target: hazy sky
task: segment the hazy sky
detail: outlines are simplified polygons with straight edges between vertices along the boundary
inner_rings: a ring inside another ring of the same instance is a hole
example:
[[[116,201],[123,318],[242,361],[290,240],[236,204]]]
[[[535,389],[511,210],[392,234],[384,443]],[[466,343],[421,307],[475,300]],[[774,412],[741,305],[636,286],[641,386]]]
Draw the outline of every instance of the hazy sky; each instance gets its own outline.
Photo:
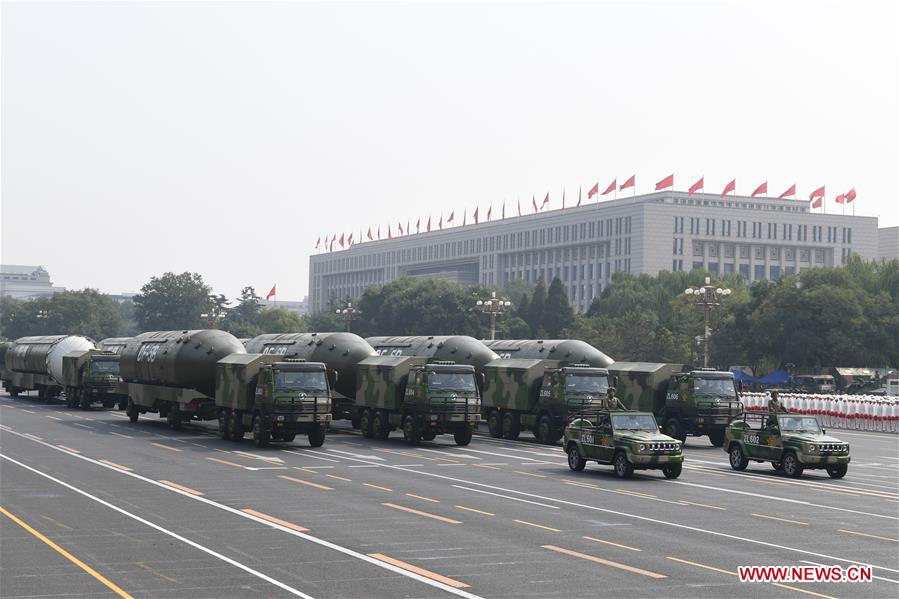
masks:
[[[899,50],[896,2],[630,1],[587,3],[85,3],[2,3],[2,262],[45,265],[57,285],[115,292],[137,291],[150,276],[169,271],[199,271],[215,290],[232,297],[247,283],[263,295],[276,282],[279,300],[301,299],[308,289],[308,258],[317,237],[425,216],[524,200],[550,192],[556,207],[564,187],[570,202],[579,187],[637,174],[638,194],[672,171],[681,190],[703,175],[711,193],[736,176],[738,193],[748,193],[765,178],[775,196],[796,181],[801,197],[826,184],[829,211],[837,210],[832,196],[854,185],[858,191],[856,213],[881,217],[881,226],[899,225]]]

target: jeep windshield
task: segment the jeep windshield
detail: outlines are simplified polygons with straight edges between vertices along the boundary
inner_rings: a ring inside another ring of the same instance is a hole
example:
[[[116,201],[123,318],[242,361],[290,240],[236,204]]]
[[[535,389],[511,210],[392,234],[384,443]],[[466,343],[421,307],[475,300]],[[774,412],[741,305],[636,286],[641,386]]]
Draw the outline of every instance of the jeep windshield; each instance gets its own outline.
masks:
[[[694,381],[694,391],[695,395],[702,395],[709,396],[724,397],[736,399],[736,392],[733,379],[727,378],[696,378]]]
[[[438,372],[431,372],[428,376],[428,388],[432,391],[444,391],[475,392],[476,389],[474,377],[472,373]]]
[[[275,386],[276,390],[297,390],[323,392],[327,391],[327,382],[324,371],[277,371],[275,378]]]
[[[105,375],[110,375],[119,376],[119,362],[114,360],[105,360],[103,361],[92,361],[90,370],[92,374]]]
[[[566,391],[570,393],[575,393],[606,394],[608,389],[608,377],[604,375],[579,375],[569,373],[566,377]]]
[[[778,418],[781,432],[803,432],[816,433],[820,434],[821,430],[817,419],[813,417],[801,416],[789,416],[779,415]]]
[[[653,416],[649,414],[613,414],[611,417],[613,428],[616,430],[628,430],[637,431],[658,432],[659,428]]]

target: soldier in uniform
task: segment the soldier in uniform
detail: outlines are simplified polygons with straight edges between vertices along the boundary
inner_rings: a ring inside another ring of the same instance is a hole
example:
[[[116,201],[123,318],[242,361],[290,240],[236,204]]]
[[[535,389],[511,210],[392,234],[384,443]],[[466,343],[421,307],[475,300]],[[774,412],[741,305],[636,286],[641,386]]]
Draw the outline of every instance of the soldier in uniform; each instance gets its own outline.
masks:
[[[612,410],[621,409],[625,409],[624,405],[620,401],[616,396],[616,388],[611,386],[607,390],[607,396],[604,401],[603,404],[604,409]]]
[[[779,391],[775,390],[770,391],[770,395],[768,403],[768,412],[784,412],[788,411],[780,404],[778,397],[778,392]]]

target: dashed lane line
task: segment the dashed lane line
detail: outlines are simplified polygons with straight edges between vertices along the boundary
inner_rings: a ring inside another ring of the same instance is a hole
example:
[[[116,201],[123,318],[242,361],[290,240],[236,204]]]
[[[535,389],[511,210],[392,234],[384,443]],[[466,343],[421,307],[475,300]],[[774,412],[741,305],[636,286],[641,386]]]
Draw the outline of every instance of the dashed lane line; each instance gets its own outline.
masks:
[[[195,496],[200,496],[205,495],[201,492],[191,488],[168,480],[161,479],[157,481],[165,485]]]
[[[212,457],[205,457],[206,460],[222,464],[241,469],[247,469],[247,467],[241,464],[236,463],[230,461]]]
[[[794,520],[755,513],[749,514],[755,517],[773,520],[788,523],[805,526],[809,526],[809,523]]]
[[[625,571],[655,579],[663,579],[668,576],[620,563],[564,548],[551,545],[541,545],[544,549],[571,556]]]
[[[98,460],[103,463],[125,471],[129,472],[133,471],[133,469],[116,463],[105,459]]]
[[[549,505],[549,504],[532,501],[492,492],[479,489],[475,489],[459,485],[451,485],[454,487],[472,492],[484,494],[505,499],[552,509],[561,509],[557,506]]]
[[[434,503],[441,503],[439,500],[426,497],[410,493],[405,493],[405,495],[414,498]]]
[[[637,552],[641,552],[641,549],[617,543],[588,536],[584,536],[581,538],[588,540],[607,545],[613,546],[624,549]]]
[[[377,559],[417,574],[434,580],[458,589],[469,588],[469,585],[433,572],[379,553],[367,554],[372,558]]]
[[[330,491],[334,488],[323,485],[285,475],[279,475],[278,478],[290,481],[295,483],[325,491]]]
[[[668,556],[667,559],[677,562],[708,570],[733,576],[737,576],[739,575],[735,572],[707,565],[678,558]],[[826,599],[837,599],[837,598],[812,591],[779,583],[770,583],[774,586]]]
[[[884,537],[861,532],[853,531],[842,529],[838,529],[839,532],[866,537],[897,543],[899,543],[899,539],[893,538]]]
[[[495,516],[496,514],[460,505],[455,505],[456,508],[466,511],[476,513],[487,516]]]
[[[554,532],[561,532],[561,530],[556,528],[546,526],[534,523],[527,521],[515,519],[514,522],[520,524],[549,531]]]
[[[78,450],[62,445],[57,445],[57,447],[65,451],[76,454],[82,453]],[[31,437],[33,436],[26,434],[25,434],[22,436]]]
[[[171,451],[176,452],[181,452],[182,450],[183,449],[173,447],[166,445],[158,443],[152,442],[151,445]]]
[[[308,532],[309,529],[292,523],[254,510],[249,508],[243,508],[241,511],[245,513],[282,526],[298,532]]]
[[[373,484],[369,483],[361,483],[365,486],[372,488],[378,489],[384,491],[391,492],[394,490],[393,489]]]
[[[462,522],[454,519],[418,510],[404,506],[392,503],[382,503],[383,506],[413,514],[419,516],[436,520],[449,524],[462,524]]]

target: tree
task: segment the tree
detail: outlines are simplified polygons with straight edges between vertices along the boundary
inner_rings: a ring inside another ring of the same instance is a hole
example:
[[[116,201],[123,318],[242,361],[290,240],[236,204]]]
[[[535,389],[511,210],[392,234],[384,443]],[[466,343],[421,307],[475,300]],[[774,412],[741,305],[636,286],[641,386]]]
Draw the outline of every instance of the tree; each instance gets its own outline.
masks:
[[[267,308],[259,311],[256,320],[256,325],[258,329],[258,334],[281,333],[301,333],[309,331],[303,318],[296,312],[283,308]]]
[[[93,289],[85,289],[80,291],[67,291],[56,293],[50,297],[24,301],[7,298],[2,298],[2,334],[11,339],[34,335],[79,334],[98,340],[107,337],[120,335],[123,328],[123,320],[115,303],[108,297]]]
[[[543,319],[543,326],[546,331],[548,337],[555,338],[559,337],[563,329],[569,328],[574,323],[574,312],[567,298],[564,288],[560,279],[556,276],[551,283],[547,295]]]
[[[186,330],[208,327],[208,315],[205,319],[202,315],[214,313],[218,304],[210,299],[212,291],[199,274],[185,272],[177,275],[168,271],[160,277],[152,277],[150,281],[141,288],[141,293],[134,297],[135,317],[142,331],[170,330]]]
[[[535,288],[529,304],[529,311],[527,321],[530,323],[532,336],[541,338],[545,337],[545,333],[543,325],[544,319],[544,313],[546,308],[547,292],[545,282],[540,278]]]
[[[258,321],[261,308],[259,301],[260,297],[256,295],[255,290],[251,285],[242,289],[238,305],[228,311],[227,316],[222,323],[222,328],[240,338],[247,337],[254,337],[261,333]]]

